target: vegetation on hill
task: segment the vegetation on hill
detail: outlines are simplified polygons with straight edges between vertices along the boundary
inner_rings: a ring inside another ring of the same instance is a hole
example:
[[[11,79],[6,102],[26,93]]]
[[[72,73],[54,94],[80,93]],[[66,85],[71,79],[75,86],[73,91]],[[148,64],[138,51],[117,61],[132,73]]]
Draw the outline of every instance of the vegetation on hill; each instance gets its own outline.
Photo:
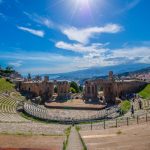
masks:
[[[4,78],[0,78],[0,92],[11,91],[14,89],[14,84],[11,83],[5,79]]]
[[[130,102],[127,100],[123,101],[122,100],[120,110],[122,114],[124,114],[128,112],[130,110],[131,106]]]
[[[150,99],[150,84],[148,84],[143,90],[139,92],[139,94],[142,98],[146,99]]]
[[[15,72],[16,71],[12,68],[14,67],[8,66],[4,69],[1,68],[1,65],[0,67],[0,75],[5,76],[9,76],[10,74]]]

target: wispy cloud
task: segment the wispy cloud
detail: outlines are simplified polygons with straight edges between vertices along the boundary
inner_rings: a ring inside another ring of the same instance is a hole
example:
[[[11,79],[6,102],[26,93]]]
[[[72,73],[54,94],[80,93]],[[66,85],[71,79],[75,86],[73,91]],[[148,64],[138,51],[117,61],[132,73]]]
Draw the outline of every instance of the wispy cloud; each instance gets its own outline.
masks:
[[[81,29],[75,27],[63,28],[62,29],[62,33],[66,35],[69,39],[75,41],[86,44],[87,43],[90,41],[88,40],[97,34],[108,33],[110,33],[111,34],[119,32],[123,29],[123,27],[117,24],[108,24],[102,27],[93,27]]]
[[[145,46],[143,45],[139,46],[125,47],[118,49],[110,49],[106,47],[102,47],[103,44],[99,44],[100,46],[97,45],[97,51],[92,51],[84,52],[80,55],[69,56],[67,55],[51,53],[28,52],[12,53],[4,53],[0,55],[1,60],[10,60],[9,63],[11,62],[12,65],[17,66],[22,73],[29,73],[27,72],[36,73],[42,73],[40,72],[47,73],[53,73],[66,72],[78,70],[96,66],[110,66],[128,63],[141,63],[150,64],[150,46]],[[20,64],[22,64],[22,67],[19,67]],[[90,45],[93,46],[94,44]],[[83,49],[83,44],[82,47]]]
[[[20,59],[22,61],[34,61],[32,62],[37,61],[54,62],[60,60],[62,60],[64,62],[70,60],[71,60],[71,56],[66,59],[66,56],[61,55],[59,54],[51,53],[33,52],[22,52],[24,51],[20,52],[6,53],[0,55],[0,58],[3,59],[11,59],[16,60]]]
[[[118,11],[118,13],[122,13],[129,10],[134,8],[135,7],[139,4],[141,0],[132,0],[126,4],[123,8]]]
[[[18,60],[18,61],[9,62],[8,64],[14,67],[20,67],[22,65],[23,61]]]
[[[126,9],[130,9],[134,8],[137,4],[140,4],[138,3],[142,0],[131,0],[131,3],[130,1],[126,7]]]
[[[26,12],[23,12],[25,15],[33,21],[37,23],[45,26],[49,28],[53,27],[53,23],[54,24],[52,20],[47,17],[40,16],[36,14],[30,14]]]
[[[112,61],[116,61],[121,64],[122,63],[126,63],[131,61],[133,62],[146,63],[150,63],[150,46],[140,46],[138,47],[134,46],[132,47],[127,47],[119,49],[116,49],[112,51],[108,56],[107,54],[107,58],[111,59]]]
[[[40,37],[44,37],[45,34],[44,31],[40,30],[31,29],[26,27],[18,26],[17,27],[18,29],[28,32],[32,34]]]
[[[84,53],[95,52],[99,51],[103,52],[107,50],[104,48],[102,47],[104,47],[109,43],[104,44],[100,43],[94,43],[90,45],[86,46],[82,44],[77,43],[79,44],[72,44],[61,41],[58,42],[54,45],[58,48],[66,50],[80,53]]]
[[[109,66],[122,64],[127,63],[145,63],[150,64],[150,46],[146,45],[128,47],[124,47],[119,49],[110,49],[104,46],[108,44],[98,44],[96,45],[92,44],[92,45],[88,47],[81,44],[75,44],[73,45],[65,43],[61,42],[63,43],[59,43],[59,45],[62,49],[62,47],[65,49],[81,53],[83,53],[82,59],[81,57],[77,57],[71,60],[76,64],[78,65],[78,68],[83,68],[95,66]],[[92,49],[93,47],[93,51]],[[81,63],[78,63],[79,62]]]

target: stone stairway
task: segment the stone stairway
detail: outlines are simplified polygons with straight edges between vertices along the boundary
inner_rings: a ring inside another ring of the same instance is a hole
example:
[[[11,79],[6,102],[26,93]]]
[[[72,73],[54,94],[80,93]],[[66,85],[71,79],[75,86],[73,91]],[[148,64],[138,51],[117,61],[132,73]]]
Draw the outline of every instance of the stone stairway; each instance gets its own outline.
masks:
[[[83,150],[83,146],[78,133],[75,128],[74,126],[71,130],[71,131],[68,142],[67,150]]]

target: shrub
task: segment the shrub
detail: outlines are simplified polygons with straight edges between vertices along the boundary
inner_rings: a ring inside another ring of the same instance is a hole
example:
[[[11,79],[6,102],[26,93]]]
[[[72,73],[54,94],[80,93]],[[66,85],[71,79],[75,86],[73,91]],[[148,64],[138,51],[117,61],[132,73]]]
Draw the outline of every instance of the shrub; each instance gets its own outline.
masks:
[[[131,105],[129,101],[127,100],[123,101],[122,101],[120,105],[121,105],[120,110],[124,115],[126,113],[130,110],[131,106]]]
[[[76,93],[76,90],[72,87],[70,87],[70,92],[75,93]]]

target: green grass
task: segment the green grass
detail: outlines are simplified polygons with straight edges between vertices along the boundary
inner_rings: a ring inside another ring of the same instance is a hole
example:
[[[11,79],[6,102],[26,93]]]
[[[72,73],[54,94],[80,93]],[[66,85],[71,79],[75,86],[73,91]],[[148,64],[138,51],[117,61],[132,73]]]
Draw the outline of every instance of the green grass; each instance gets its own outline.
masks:
[[[12,91],[13,90],[15,85],[9,82],[2,78],[0,78],[0,92]]]
[[[83,150],[87,150],[87,149],[86,145],[79,132],[80,128],[76,126],[76,131],[77,129],[78,134],[83,146]]]
[[[143,90],[139,92],[139,94],[142,98],[146,99],[150,99],[150,84],[148,84]]]
[[[68,145],[68,141],[71,130],[71,127],[68,127],[65,131],[66,138],[64,142],[63,143],[63,150],[66,150]]]
[[[123,114],[127,113],[131,107],[131,105],[129,101],[127,100],[121,102],[121,106],[120,109]]]
[[[119,135],[123,133],[121,132],[123,131],[119,130],[115,133]]]

